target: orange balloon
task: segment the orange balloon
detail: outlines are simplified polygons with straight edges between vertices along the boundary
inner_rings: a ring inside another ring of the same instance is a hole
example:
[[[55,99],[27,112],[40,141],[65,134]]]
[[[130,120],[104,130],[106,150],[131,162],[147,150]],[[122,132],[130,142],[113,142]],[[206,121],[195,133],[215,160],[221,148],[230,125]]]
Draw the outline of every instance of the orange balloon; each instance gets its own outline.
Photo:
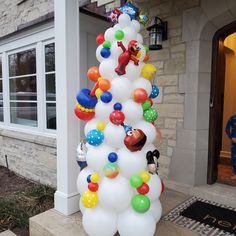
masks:
[[[138,89],[135,89],[133,93],[133,97],[134,101],[138,103],[142,103],[146,101],[148,97],[148,95],[145,89],[141,88],[136,88]]]
[[[91,80],[95,82],[97,82],[99,77],[100,77],[99,68],[96,66],[94,66],[90,68],[89,69],[87,73],[87,77]]]
[[[143,61],[145,62],[149,61],[150,57],[149,54],[146,54],[146,55]]]
[[[110,89],[111,85],[110,81],[106,79],[102,79],[99,83],[99,87],[102,91],[106,91]]]

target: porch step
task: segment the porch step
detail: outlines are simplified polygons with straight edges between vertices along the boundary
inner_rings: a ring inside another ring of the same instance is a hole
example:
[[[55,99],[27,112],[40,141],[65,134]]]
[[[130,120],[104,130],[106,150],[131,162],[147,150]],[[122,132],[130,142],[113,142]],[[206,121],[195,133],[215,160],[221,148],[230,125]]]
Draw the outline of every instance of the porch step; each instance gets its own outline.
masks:
[[[215,202],[219,203],[236,208],[236,189],[235,187],[223,184],[216,183],[216,184],[211,185],[207,185],[195,187],[193,187],[190,193],[192,195],[193,195]]]
[[[16,236],[16,234],[15,234],[11,231],[9,230],[7,230],[5,231],[1,233],[0,232],[0,236]]]
[[[83,229],[82,224],[82,216],[80,212],[74,214],[70,216],[66,216],[61,214],[52,208],[51,210],[45,212],[31,218],[30,219],[30,236],[87,236]],[[157,230],[155,236],[174,236],[178,235],[185,236],[197,236],[198,234],[196,233],[171,223],[170,222],[160,221],[157,226]],[[162,204],[163,208],[163,216],[172,209],[190,197],[187,195],[170,190],[166,189],[166,191],[162,194],[161,199]]]
[[[207,185],[195,186],[195,187],[185,184],[170,180],[165,180],[165,185],[170,189],[178,191],[188,195],[192,195],[195,196],[215,202],[235,208],[236,208],[236,187],[218,183],[216,183],[212,185]]]

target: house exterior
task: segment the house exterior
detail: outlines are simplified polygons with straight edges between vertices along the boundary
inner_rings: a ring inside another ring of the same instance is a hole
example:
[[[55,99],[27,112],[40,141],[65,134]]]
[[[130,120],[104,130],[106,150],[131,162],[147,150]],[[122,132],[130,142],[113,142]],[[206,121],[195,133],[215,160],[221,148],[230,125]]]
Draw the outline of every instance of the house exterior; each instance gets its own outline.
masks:
[[[0,37],[0,53],[2,68],[1,78],[3,95],[0,104],[3,104],[3,112],[0,135],[1,149],[0,163],[4,165],[6,154],[11,168],[20,174],[32,179],[55,186],[57,181],[57,191],[55,197],[55,208],[65,214],[70,214],[78,210],[78,194],[76,188],[76,178],[79,171],[75,161],[76,149],[79,139],[82,134],[79,121],[73,115],[74,97],[79,87],[86,85],[85,75],[88,67],[96,64],[95,55],[96,46],[94,41],[96,34],[104,32],[107,22],[80,13],[78,8],[89,1],[73,1],[59,0],[54,2],[45,0],[39,1],[28,0],[20,1],[14,1],[0,1]],[[167,186],[188,193],[195,186],[204,186],[208,189],[207,183],[213,184],[215,173],[214,161],[215,143],[209,137],[217,136],[216,130],[218,126],[214,118],[219,113],[215,109],[218,97],[213,93],[216,82],[214,62],[213,51],[220,48],[214,46],[214,40],[219,39],[227,27],[229,33],[235,32],[232,25],[236,18],[236,2],[232,0],[221,1],[209,0],[149,0],[145,1],[137,0],[133,1],[152,19],[155,15],[168,22],[168,40],[163,41],[163,49],[158,51],[150,51],[151,62],[158,67],[156,83],[160,89],[160,96],[155,104],[159,113],[159,119],[155,125],[161,130],[162,139],[156,143],[161,153],[160,164],[160,174],[165,180]],[[18,113],[12,114],[20,102],[14,96],[14,90],[9,81],[26,76],[36,77],[37,87],[37,102],[32,100],[26,102],[37,104],[37,117],[30,123],[21,117],[17,117]],[[10,57],[33,48],[36,52],[36,64],[37,70],[29,74],[18,74],[13,62],[13,76],[9,63]],[[47,71],[47,47],[55,48],[56,69]],[[99,4],[107,4],[107,10],[117,5],[119,1],[98,1]],[[56,88],[47,82],[47,77],[56,76]],[[52,106],[54,116],[57,120],[55,132],[55,124],[47,122],[52,114]],[[142,33],[145,41],[148,41],[148,32],[143,28]]]

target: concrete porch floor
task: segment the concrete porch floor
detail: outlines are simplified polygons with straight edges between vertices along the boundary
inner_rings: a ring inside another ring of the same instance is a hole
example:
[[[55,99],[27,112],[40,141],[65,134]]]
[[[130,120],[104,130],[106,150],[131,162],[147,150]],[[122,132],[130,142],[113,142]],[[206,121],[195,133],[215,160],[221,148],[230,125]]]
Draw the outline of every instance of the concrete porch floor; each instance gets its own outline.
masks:
[[[30,235],[33,236],[62,236],[60,235],[67,236],[87,236],[83,229],[82,224],[82,216],[80,212],[79,212],[67,217],[61,214],[52,208],[51,210],[45,212],[34,217],[30,218]],[[156,231],[155,236],[197,236],[198,234],[173,224],[169,222],[160,221],[157,226],[157,230]],[[163,208],[163,216],[167,213],[172,209],[184,201],[189,198],[189,196],[172,190],[166,189],[164,193],[162,194],[161,199],[162,204]]]

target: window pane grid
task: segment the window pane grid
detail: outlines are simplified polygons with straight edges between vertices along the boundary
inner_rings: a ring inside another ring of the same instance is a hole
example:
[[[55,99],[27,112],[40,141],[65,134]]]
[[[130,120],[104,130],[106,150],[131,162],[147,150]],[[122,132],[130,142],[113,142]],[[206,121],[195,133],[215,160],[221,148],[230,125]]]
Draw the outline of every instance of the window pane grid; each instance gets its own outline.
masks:
[[[20,78],[27,77],[35,76],[38,74],[25,74],[24,75],[16,76],[12,76],[8,78],[10,79]]]

